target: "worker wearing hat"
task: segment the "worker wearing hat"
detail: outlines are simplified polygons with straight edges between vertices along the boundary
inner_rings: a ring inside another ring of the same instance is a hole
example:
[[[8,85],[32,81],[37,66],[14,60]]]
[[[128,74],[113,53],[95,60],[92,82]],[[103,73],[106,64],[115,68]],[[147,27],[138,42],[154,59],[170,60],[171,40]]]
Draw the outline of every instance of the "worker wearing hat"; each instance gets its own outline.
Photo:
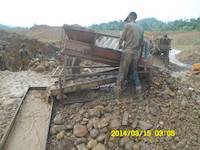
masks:
[[[139,78],[137,72],[137,64],[141,47],[143,46],[143,33],[144,33],[140,26],[135,23],[136,19],[137,19],[137,15],[135,12],[131,12],[125,20],[124,20],[126,24],[125,24],[123,32],[120,38],[119,44],[119,48],[122,49],[122,54],[120,62],[119,73],[116,86],[116,90],[117,98],[119,98],[122,92],[124,84],[124,81],[127,77],[130,70],[132,71],[132,81],[136,89],[136,91],[141,89]]]

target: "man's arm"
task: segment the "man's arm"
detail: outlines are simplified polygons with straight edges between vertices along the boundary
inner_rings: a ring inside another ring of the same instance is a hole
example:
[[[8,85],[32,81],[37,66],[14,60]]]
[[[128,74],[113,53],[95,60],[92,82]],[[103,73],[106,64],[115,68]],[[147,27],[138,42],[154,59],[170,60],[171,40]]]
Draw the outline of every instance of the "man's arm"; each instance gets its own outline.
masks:
[[[129,26],[125,25],[124,29],[119,41],[119,49],[122,49],[122,45],[124,40],[125,40],[127,32],[128,27]]]

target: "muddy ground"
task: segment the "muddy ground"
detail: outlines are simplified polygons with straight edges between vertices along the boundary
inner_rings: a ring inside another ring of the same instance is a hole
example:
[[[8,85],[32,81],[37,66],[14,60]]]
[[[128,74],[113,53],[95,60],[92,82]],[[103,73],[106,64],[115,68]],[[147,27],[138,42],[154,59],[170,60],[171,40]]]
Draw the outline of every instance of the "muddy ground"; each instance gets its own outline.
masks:
[[[24,94],[25,94],[29,86],[34,86],[45,87],[50,85],[53,83],[53,79],[50,78],[50,75],[46,74],[42,74],[36,73],[32,71],[11,72],[9,71],[0,71],[0,141],[3,136],[5,131],[6,130],[18,107]]]
[[[52,105],[45,103],[44,99],[43,98],[47,91],[43,90],[32,90],[30,91],[29,91],[24,100],[17,117],[12,129],[6,141],[4,148],[4,150],[11,150],[15,149],[24,150],[30,149],[28,150],[36,150],[34,149],[40,150],[44,150],[46,146],[46,138],[48,131],[48,123],[51,115],[51,111]]]

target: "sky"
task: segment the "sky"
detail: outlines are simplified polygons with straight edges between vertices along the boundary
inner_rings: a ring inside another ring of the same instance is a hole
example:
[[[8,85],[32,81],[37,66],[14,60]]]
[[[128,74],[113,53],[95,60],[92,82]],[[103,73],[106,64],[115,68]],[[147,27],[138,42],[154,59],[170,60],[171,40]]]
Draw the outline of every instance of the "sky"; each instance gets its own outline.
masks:
[[[196,18],[200,17],[200,0],[0,0],[1,7],[0,10],[0,24],[4,24],[14,26],[30,27],[35,24],[39,25],[44,24],[54,26],[61,26],[64,24],[78,24],[84,26],[88,26],[92,24],[96,24],[116,20],[124,20],[131,11],[135,11],[138,15],[138,19],[153,17],[160,20],[165,22],[172,21],[178,19],[185,19]]]

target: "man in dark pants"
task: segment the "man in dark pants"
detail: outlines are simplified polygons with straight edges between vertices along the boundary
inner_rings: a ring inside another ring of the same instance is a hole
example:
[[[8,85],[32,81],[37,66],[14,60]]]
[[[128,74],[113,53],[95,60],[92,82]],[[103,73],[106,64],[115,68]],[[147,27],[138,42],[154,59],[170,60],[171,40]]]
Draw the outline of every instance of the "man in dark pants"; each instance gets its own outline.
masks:
[[[118,76],[116,88],[116,93],[117,99],[119,98],[122,92],[124,84],[124,81],[127,77],[129,70],[132,69],[133,71],[133,83],[136,89],[136,91],[141,90],[141,87],[138,74],[137,71],[137,64],[139,56],[139,51],[143,45],[143,31],[135,22],[137,18],[137,14],[135,12],[131,12],[125,20],[126,24],[125,25],[124,30],[120,39],[119,44],[119,48],[123,50],[120,62],[119,74]]]

